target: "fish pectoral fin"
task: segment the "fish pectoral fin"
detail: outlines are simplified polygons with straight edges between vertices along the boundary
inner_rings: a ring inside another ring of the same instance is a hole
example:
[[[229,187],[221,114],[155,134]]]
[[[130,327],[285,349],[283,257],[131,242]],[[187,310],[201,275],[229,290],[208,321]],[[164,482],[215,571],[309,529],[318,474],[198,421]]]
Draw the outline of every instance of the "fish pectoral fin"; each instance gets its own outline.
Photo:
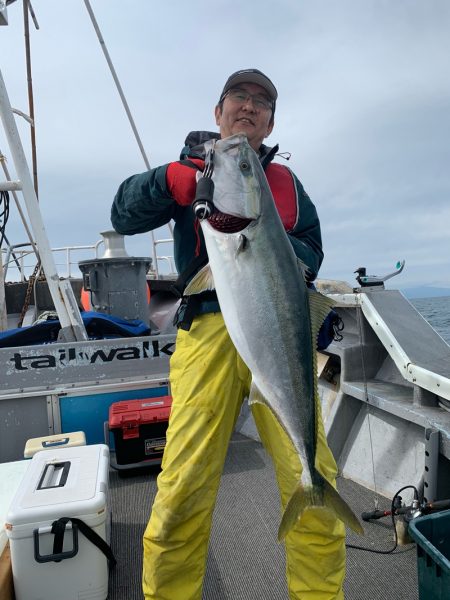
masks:
[[[186,287],[184,291],[184,295],[191,295],[198,294],[205,291],[210,291],[215,289],[214,281],[212,272],[208,263],[195,275]]]
[[[341,520],[355,532],[361,535],[364,535],[364,530],[358,519],[348,504],[343,499],[336,490],[328,481],[324,480],[324,487],[323,492],[324,506],[336,514],[337,517]]]
[[[235,254],[236,257],[242,252],[246,250],[248,247],[248,239],[244,234],[240,234],[238,239],[238,243]]]
[[[302,513],[308,508],[322,507],[327,509],[357,533],[364,536],[364,531],[359,521],[349,506],[330,483],[320,476],[321,481],[319,485],[303,487],[301,483],[298,484],[287,504],[278,531],[278,540],[282,541],[301,517]]]

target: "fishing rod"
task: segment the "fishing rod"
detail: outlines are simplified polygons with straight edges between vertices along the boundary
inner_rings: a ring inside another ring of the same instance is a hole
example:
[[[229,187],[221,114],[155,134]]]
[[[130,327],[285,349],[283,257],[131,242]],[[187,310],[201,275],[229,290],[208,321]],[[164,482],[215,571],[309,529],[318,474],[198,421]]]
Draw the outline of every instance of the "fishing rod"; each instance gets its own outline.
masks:
[[[450,499],[446,499],[433,502],[424,502],[420,503],[415,500],[408,506],[399,505],[394,507],[394,510],[376,510],[369,512],[363,512],[360,517],[366,522],[379,519],[388,516],[403,516],[404,520],[408,522],[415,518],[435,512],[450,509]],[[398,500],[402,500],[400,496]]]
[[[197,182],[196,193],[192,208],[195,215],[200,221],[210,217],[214,209],[213,199],[214,189],[214,183],[212,178],[214,167],[215,140],[213,140],[211,148],[208,151],[205,158],[205,167],[201,176]]]
[[[85,5],[104,55],[112,76],[126,114],[133,133],[147,170],[151,169],[150,163],[146,153],[129,106],[124,93],[104,39],[89,0],[84,0]],[[153,263],[157,277],[159,277],[158,259],[156,249],[157,242],[154,230],[150,231],[153,248]],[[173,225],[169,221],[168,226],[172,240],[157,240],[161,243],[173,240]]]
[[[392,500],[390,510],[386,510],[374,509],[376,510],[361,513],[361,518],[366,522],[378,520],[387,517],[391,517],[394,533],[394,546],[388,550],[379,550],[371,548],[349,544],[345,547],[381,554],[391,554],[396,550],[399,544],[399,536],[401,544],[413,543],[407,532],[409,524],[411,521],[419,517],[443,510],[450,509],[450,499],[439,500],[431,502],[419,501],[419,494],[416,486],[408,485],[397,491]],[[404,505],[400,493],[407,489],[414,489],[414,497],[412,501],[409,505]],[[400,526],[396,526],[395,517],[401,517]]]
[[[407,537],[407,519],[411,519],[421,515],[424,508],[419,501],[419,494],[416,486],[408,485],[403,487],[395,493],[392,499],[390,510],[380,510],[378,494],[371,421],[372,415],[370,410],[372,405],[369,397],[363,339],[364,338],[363,317],[361,307],[356,308],[356,318],[359,335],[359,344],[364,395],[371,460],[375,509],[361,514],[362,520],[367,521],[374,520],[389,516],[391,517],[394,531],[394,546],[388,550],[378,550],[346,543],[346,547],[380,554],[389,554],[395,551],[399,543],[399,532],[396,526],[395,517],[402,515],[403,530],[401,533],[403,542]],[[371,276],[367,277],[365,268],[361,267],[355,271],[357,280],[361,288],[355,288],[353,292],[369,291],[375,289],[384,289],[384,281],[400,273],[404,268],[405,260],[396,264],[397,271],[384,277]],[[414,489],[414,499],[409,507],[403,506],[400,494],[406,489]]]

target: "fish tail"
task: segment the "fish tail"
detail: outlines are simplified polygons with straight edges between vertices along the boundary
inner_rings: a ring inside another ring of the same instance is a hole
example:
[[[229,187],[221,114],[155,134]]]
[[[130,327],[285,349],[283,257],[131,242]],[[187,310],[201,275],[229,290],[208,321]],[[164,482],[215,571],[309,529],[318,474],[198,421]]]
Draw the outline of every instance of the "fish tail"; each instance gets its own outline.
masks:
[[[288,532],[292,529],[306,508],[314,505],[313,486],[304,487],[299,482],[285,508],[278,531],[278,541],[282,541],[286,536]]]
[[[281,542],[295,525],[306,508],[325,507],[332,513],[357,533],[364,534],[364,531],[359,521],[349,506],[341,497],[334,487],[324,479],[319,484],[305,487],[300,482],[295,489],[285,509],[278,531],[278,540]]]

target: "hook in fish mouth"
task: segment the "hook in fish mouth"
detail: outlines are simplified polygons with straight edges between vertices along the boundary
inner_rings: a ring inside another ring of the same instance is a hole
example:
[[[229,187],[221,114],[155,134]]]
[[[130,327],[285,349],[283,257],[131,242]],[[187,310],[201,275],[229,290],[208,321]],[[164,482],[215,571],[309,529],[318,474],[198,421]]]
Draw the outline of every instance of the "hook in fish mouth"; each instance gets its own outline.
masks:
[[[229,214],[223,213],[216,209],[214,210],[208,219],[209,224],[216,230],[223,233],[235,233],[241,231],[247,227],[253,220],[248,218],[238,217]]]

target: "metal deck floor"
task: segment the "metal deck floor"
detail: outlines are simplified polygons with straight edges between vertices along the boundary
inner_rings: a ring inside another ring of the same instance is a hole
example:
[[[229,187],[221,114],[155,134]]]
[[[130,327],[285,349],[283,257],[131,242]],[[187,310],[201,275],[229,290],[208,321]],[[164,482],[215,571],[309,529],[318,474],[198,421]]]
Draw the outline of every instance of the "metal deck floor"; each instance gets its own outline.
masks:
[[[279,521],[278,492],[271,464],[261,444],[236,433],[230,445],[215,512],[202,600],[287,600],[288,596],[284,573],[284,547],[276,542]],[[112,547],[118,562],[116,569],[111,572],[109,600],[141,600],[142,537],[156,491],[157,470],[147,471],[142,470],[120,477],[117,471],[111,472],[112,536]],[[395,554],[382,555],[353,549],[347,550],[347,576],[345,586],[346,600],[390,600],[394,598],[418,600],[418,592],[415,545],[402,546]],[[348,542],[374,549],[390,549],[393,544],[393,532],[388,518],[374,523],[364,523],[365,537],[348,534]],[[350,481],[341,479],[338,484],[340,492],[358,515],[374,508],[373,493]],[[389,501],[380,497],[380,508],[389,509]]]

